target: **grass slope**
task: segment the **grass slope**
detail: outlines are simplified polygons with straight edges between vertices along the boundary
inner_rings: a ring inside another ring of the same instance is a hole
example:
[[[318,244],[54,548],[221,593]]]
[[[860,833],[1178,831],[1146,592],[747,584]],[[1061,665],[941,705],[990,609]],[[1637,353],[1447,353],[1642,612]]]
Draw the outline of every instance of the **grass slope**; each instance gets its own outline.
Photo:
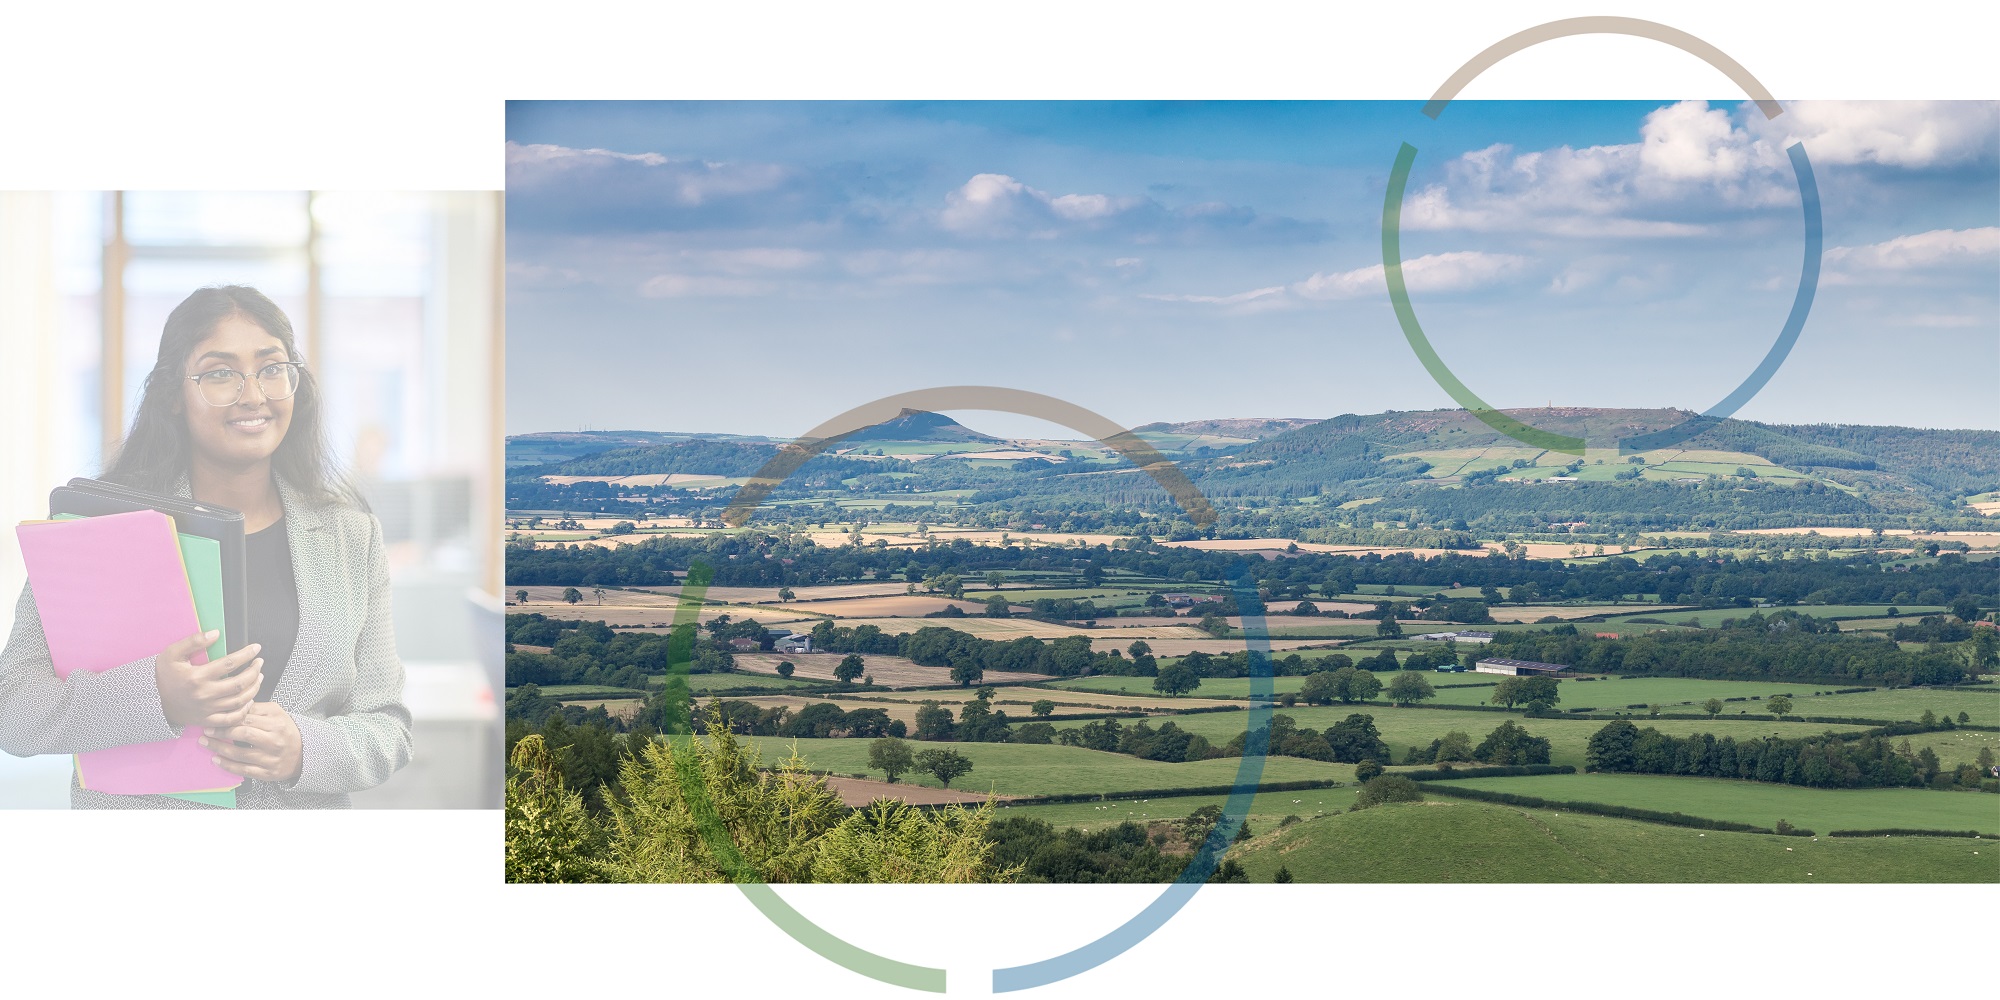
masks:
[[[1144,800],[1129,798],[1100,803],[1088,802],[1004,807],[1003,816],[1039,818],[1058,826],[1074,826],[1089,830],[1127,820],[1144,823],[1150,820],[1182,818],[1205,805],[1226,806],[1228,795],[1150,797]],[[1289,814],[1309,818],[1316,815],[1336,813],[1352,802],[1356,789],[1350,785],[1334,788],[1261,793],[1254,796],[1246,817],[1253,834],[1270,832]]]
[[[1271,882],[1281,864],[1303,882],[1533,883],[1590,882],[2000,882],[2000,846],[1984,841],[1928,838],[1818,839],[1701,831],[1602,817],[1447,800],[1386,806],[1312,820],[1249,841],[1232,852],[1256,882]]]
[[[1973,830],[2000,836],[2000,796],[1973,792],[1943,792],[1920,789],[1815,789],[1799,786],[1709,778],[1659,775],[1583,773],[1568,775],[1460,779],[1459,786],[1560,800],[1585,801],[1665,811],[1771,827],[1780,819],[1825,835],[1836,829],[1882,829],[1895,828]]]

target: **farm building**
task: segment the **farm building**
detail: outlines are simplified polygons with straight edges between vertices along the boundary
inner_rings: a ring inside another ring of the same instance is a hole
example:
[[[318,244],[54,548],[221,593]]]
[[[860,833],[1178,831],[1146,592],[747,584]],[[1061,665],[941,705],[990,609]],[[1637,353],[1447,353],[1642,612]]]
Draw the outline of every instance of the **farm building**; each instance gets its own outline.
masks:
[[[1191,606],[1196,603],[1196,599],[1193,595],[1184,593],[1168,593],[1161,595],[1168,605],[1176,607],[1182,607]]]
[[[812,651],[810,635],[794,633],[779,637],[774,642],[773,651],[781,653],[807,653]]]
[[[1551,664],[1541,662],[1496,658],[1478,660],[1475,668],[1476,672],[1518,676],[1547,676],[1569,669],[1566,665]]]
[[[1492,642],[1495,637],[1495,633],[1488,631],[1456,631],[1425,634],[1418,636],[1419,639],[1437,641],[1452,641],[1479,644]]]
[[[737,637],[729,640],[728,645],[733,652],[754,652],[759,650],[761,645],[757,640],[745,637]]]

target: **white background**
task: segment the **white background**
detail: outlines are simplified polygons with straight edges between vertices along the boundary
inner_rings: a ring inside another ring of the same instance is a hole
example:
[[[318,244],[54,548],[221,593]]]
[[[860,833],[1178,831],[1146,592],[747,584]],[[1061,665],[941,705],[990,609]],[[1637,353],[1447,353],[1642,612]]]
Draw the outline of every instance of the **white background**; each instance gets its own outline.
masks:
[[[504,98],[1210,97],[1424,98],[1472,53],[1513,32],[1557,17],[1616,13],[1663,20],[1721,47],[1781,98],[1997,98],[1994,15],[1966,5],[1565,4],[1379,5],[1234,3],[762,4],[739,15],[662,3],[424,5],[99,4],[54,12],[14,5],[0,15],[0,188],[469,189],[501,186]],[[504,887],[497,813],[116,815],[0,812],[0,952],[10,996],[55,986],[160,997],[237,995],[872,996],[898,993],[825,964],[776,933],[731,887]],[[1146,992],[1530,996],[1613,990],[1624,996],[1746,995],[1855,996],[1895,988],[1945,996],[1991,994],[1990,947],[2000,895],[1990,886],[1291,887],[1205,889],[1176,921],[1118,961],[1037,995],[1111,997]],[[1134,913],[1158,887],[886,887],[781,889],[809,916],[885,955],[951,969],[953,993],[985,993],[987,969],[1064,952]],[[1516,56],[1481,77],[1461,98],[1666,98],[1734,94],[1718,72],[1656,42],[1599,36],[1561,40]]]

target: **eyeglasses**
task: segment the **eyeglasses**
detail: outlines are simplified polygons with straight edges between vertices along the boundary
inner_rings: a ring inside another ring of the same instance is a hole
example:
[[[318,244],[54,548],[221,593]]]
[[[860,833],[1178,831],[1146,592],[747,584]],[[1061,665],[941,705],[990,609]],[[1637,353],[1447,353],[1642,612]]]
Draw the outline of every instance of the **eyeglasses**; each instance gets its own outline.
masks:
[[[206,371],[194,376],[187,376],[187,380],[195,383],[202,398],[211,406],[224,407],[233,405],[240,400],[249,379],[249,374],[224,368]],[[306,363],[297,361],[271,363],[258,370],[255,375],[263,396],[268,400],[282,400],[290,397],[296,392]]]

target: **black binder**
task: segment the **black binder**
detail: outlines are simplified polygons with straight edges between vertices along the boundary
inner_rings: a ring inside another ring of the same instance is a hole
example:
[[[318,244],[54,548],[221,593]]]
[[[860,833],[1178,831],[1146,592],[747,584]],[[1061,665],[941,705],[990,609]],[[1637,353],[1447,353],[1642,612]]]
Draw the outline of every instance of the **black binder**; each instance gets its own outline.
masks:
[[[174,496],[155,494],[89,478],[76,478],[50,492],[50,517],[65,514],[90,517],[152,509],[168,515],[181,533],[218,540],[222,564],[225,648],[232,652],[248,644],[247,594],[244,516],[238,511]]]

